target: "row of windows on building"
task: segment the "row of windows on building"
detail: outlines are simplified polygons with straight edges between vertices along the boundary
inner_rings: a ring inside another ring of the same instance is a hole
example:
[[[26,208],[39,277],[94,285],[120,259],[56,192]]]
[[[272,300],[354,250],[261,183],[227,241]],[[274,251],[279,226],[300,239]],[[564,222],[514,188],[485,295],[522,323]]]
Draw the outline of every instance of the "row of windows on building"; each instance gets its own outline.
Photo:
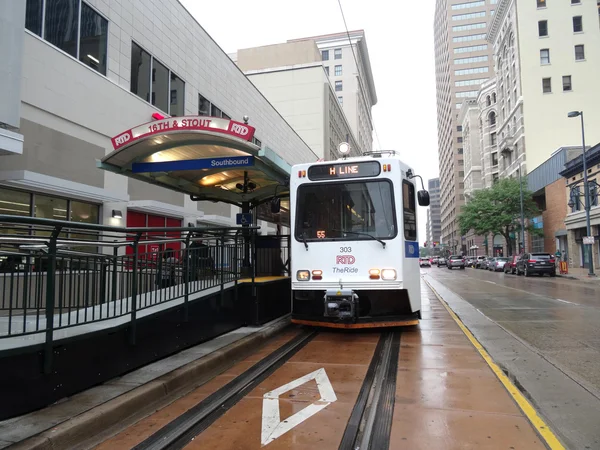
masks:
[[[487,26],[485,22],[480,22],[482,23],[478,23],[470,24],[453,26],[452,29],[453,32],[466,31],[474,29],[482,29],[487,27],[485,26]]]
[[[324,61],[328,61],[330,58],[330,51],[328,50],[323,50],[321,53],[323,62]],[[341,48],[338,48],[334,49],[334,59],[342,59],[342,50]]]
[[[578,33],[583,32],[583,16],[572,16],[572,24],[573,32]],[[549,36],[549,29],[548,20],[539,20],[538,23],[538,33],[539,37],[545,37]]]
[[[27,0],[25,25],[27,29],[78,60],[102,74],[106,76],[107,66],[107,40],[108,20],[86,3],[80,0]]]
[[[580,61],[585,60],[585,49],[583,44],[579,44],[574,46],[574,55],[576,61]],[[540,65],[547,65],[551,63],[550,54],[550,49],[540,49]]]
[[[455,48],[454,51],[455,54],[460,53],[468,53],[478,51],[484,51],[488,49],[488,45],[486,44],[483,44],[479,45]]]
[[[453,37],[453,41],[454,43],[467,42],[477,40],[482,40],[486,38],[486,34],[484,33],[482,34],[478,34],[463,36],[459,36]]]
[[[337,76],[342,76],[342,65],[335,65],[334,70],[334,75]],[[330,73],[329,66],[324,66],[325,71],[329,77]]]
[[[26,9],[26,28],[55,46],[102,74],[106,74],[108,20],[81,0],[27,0]],[[171,116],[184,116],[185,82],[171,70],[136,43],[132,41],[130,91]],[[231,119],[231,117],[199,93],[198,115]],[[261,147],[261,141],[254,137],[253,142]]]
[[[562,88],[563,92],[568,92],[573,90],[572,79],[571,75],[562,76]],[[552,78],[548,77],[542,79],[542,89],[543,93],[552,93]]]
[[[538,9],[539,8],[542,8],[547,7],[547,3],[546,0],[536,0]],[[570,2],[572,5],[581,4],[581,0],[570,0]]]

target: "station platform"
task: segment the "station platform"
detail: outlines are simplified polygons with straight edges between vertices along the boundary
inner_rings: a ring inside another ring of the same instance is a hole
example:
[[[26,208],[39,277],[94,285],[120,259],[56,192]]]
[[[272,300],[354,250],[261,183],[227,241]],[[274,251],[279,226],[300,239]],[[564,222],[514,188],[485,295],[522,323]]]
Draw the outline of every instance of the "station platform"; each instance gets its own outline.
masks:
[[[454,313],[427,285],[422,284],[422,319],[417,326],[370,330],[337,330],[287,326],[251,346],[246,354],[229,357],[225,347],[222,358],[230,364],[208,379],[197,372],[186,393],[160,405],[140,405],[139,415],[131,414],[112,427],[107,427],[108,409],[93,408],[86,413],[86,426],[82,429],[80,415],[79,436],[84,429],[95,439],[77,443],[78,448],[119,449],[179,448],[202,449],[339,449],[371,448],[452,449],[524,449],[563,448],[551,431],[527,401],[502,373]],[[65,444],[75,444],[77,421],[69,420],[14,447],[18,449],[47,448],[63,448]],[[147,379],[147,383],[134,390],[141,394],[154,380]],[[119,396],[112,401],[118,412]]]

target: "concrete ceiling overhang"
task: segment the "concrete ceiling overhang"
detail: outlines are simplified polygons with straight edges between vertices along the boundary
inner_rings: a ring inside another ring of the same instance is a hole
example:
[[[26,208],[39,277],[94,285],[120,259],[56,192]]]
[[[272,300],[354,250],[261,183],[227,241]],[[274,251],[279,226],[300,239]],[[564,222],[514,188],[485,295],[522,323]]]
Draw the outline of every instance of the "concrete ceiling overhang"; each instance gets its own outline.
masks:
[[[289,195],[289,179],[291,166],[272,150],[267,147],[261,148],[253,143],[254,128],[249,125],[225,119],[200,116],[170,118],[147,123],[121,133],[112,139],[114,151],[97,163],[99,168],[157,185],[189,195],[196,201],[224,202],[239,206],[246,202],[256,205],[266,202],[275,196],[284,197]],[[255,187],[245,193],[240,187],[245,183]]]

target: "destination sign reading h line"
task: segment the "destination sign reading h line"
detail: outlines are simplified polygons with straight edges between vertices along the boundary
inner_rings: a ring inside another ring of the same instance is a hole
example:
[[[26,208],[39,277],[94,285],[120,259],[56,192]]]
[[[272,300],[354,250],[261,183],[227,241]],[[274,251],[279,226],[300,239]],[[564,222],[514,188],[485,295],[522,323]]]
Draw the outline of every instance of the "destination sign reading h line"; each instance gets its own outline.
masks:
[[[239,156],[235,157],[207,158],[202,159],[154,162],[145,162],[132,164],[132,173],[144,173],[165,172],[195,170],[210,169],[226,169],[242,167],[249,167],[254,166],[254,156]]]

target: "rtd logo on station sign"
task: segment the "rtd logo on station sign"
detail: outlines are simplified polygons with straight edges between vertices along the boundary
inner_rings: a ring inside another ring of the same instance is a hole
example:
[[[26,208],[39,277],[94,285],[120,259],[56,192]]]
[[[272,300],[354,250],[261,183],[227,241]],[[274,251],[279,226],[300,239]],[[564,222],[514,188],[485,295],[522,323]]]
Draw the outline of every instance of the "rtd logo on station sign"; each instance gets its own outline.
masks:
[[[350,255],[340,255],[336,256],[336,264],[351,265],[355,264],[356,260],[354,256]]]
[[[255,128],[246,124],[231,120],[213,117],[199,116],[185,116],[183,117],[173,117],[166,119],[150,122],[124,132],[113,138],[112,139],[113,148],[116,150],[127,144],[131,144],[137,140],[143,139],[153,135],[162,134],[174,131],[207,131],[226,134],[232,136],[251,142],[255,132]]]

